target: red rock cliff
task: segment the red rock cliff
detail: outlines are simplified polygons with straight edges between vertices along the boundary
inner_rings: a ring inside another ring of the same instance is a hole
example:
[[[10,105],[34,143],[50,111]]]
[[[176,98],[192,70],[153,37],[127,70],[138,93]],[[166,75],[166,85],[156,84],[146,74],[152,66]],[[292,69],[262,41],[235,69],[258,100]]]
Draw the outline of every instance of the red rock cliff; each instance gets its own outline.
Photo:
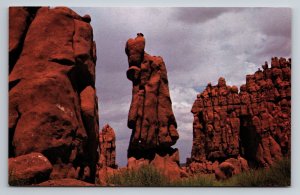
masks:
[[[9,157],[16,157],[35,152],[42,153],[51,163],[53,167],[50,177],[51,179],[70,178],[80,179],[93,182],[95,176],[96,164],[98,160],[98,113],[97,98],[95,88],[95,76],[96,46],[93,40],[93,32],[88,15],[81,17],[70,9],[60,7],[51,9],[47,7],[33,8],[11,7],[9,11],[9,55],[10,59],[9,90]]]
[[[236,158],[241,156],[247,159],[250,165],[269,166],[279,159],[284,155],[290,155],[291,113],[291,59],[287,60],[283,58],[272,58],[270,69],[267,63],[261,67],[264,69],[256,71],[255,74],[246,76],[246,84],[242,85],[239,92],[237,86],[227,86],[224,78],[220,78],[216,87],[209,84],[203,92],[197,95],[197,98],[192,108],[192,113],[194,114],[193,133],[193,143],[191,159],[192,162],[205,163],[208,161],[216,161],[221,162],[231,157]]]

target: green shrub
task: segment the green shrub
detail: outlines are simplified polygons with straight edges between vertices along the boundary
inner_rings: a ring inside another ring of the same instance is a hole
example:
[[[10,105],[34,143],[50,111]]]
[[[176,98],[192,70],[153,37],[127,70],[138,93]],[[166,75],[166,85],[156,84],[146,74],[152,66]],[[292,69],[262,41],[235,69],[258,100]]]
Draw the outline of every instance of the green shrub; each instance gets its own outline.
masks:
[[[210,174],[198,175],[192,177],[186,178],[181,179],[170,183],[169,179],[159,172],[155,167],[148,165],[140,168],[136,170],[126,170],[120,173],[114,175],[108,178],[108,183],[117,186],[143,186],[147,187],[152,186],[156,187],[161,186],[192,186],[196,187],[225,186],[233,186],[256,187],[285,186],[290,186],[290,179],[291,175],[290,164],[290,159],[284,159],[271,167],[267,169],[261,168],[256,170],[252,170],[234,176],[226,180],[220,181],[216,181],[214,174]]]
[[[268,169],[261,168],[256,170],[251,170],[248,172],[244,172],[240,174],[234,176],[226,180],[221,181],[217,181],[214,177],[214,175],[201,175],[195,176],[191,178],[181,180],[175,184],[178,186],[200,186],[198,187],[205,186],[232,186],[255,187],[261,187],[284,186],[290,186],[291,169],[290,168],[290,159],[284,159],[278,162]]]
[[[154,167],[150,165],[145,165],[138,168],[140,169],[134,170],[126,170],[123,172],[112,175],[114,176],[109,177],[107,183],[112,184],[118,186],[143,186],[148,187],[153,186],[151,187],[161,186],[165,186],[169,185],[169,180],[163,175]]]
[[[290,186],[291,176],[291,172],[290,159],[282,159],[284,160],[278,162],[268,169],[264,169],[252,170],[248,172],[244,172],[240,174],[233,177],[226,181],[224,181],[224,185],[229,186],[245,186],[258,187],[262,187],[267,186],[265,187],[282,186]]]

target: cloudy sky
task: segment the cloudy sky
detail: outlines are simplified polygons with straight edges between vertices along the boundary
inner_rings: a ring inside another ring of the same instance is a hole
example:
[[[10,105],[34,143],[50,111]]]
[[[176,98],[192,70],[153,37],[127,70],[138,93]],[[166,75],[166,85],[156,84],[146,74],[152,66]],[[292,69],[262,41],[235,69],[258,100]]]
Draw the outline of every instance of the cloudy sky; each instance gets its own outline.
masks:
[[[100,120],[101,127],[108,123],[115,129],[117,138],[117,163],[121,166],[125,166],[127,162],[126,156],[131,130],[127,128],[127,116],[131,100],[131,93],[132,83],[125,77],[128,66],[127,57],[124,51],[126,41],[131,37],[135,37],[137,32],[142,32],[146,39],[146,50],[149,54],[162,56],[166,64],[168,75],[173,110],[177,121],[180,138],[175,146],[180,149],[180,158],[182,163],[190,155],[192,144],[192,126],[193,116],[190,111],[197,94],[205,87],[208,82],[215,84],[220,76],[225,77],[228,84],[238,86],[245,82],[245,75],[255,71],[266,61],[270,61],[271,56],[291,57],[291,10],[287,8],[71,8],[81,15],[88,14],[93,18],[91,24],[94,31],[94,36],[97,46],[96,86],[99,100]]]

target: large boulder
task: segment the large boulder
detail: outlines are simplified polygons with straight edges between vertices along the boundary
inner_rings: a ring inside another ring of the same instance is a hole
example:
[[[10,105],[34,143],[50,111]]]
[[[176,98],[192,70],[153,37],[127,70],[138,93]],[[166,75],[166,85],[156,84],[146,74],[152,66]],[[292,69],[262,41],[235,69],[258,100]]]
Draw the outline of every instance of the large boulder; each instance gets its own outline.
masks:
[[[29,154],[23,155],[13,158],[9,158],[9,184],[14,186],[27,185],[38,183],[48,180],[51,172],[53,168],[51,164],[47,158],[43,155],[39,153],[34,152]]]
[[[230,164],[232,163],[226,162],[224,162],[219,165],[219,166],[215,171],[215,176],[217,180],[222,180],[232,177],[234,174],[234,169],[235,171],[234,165]]]
[[[74,174],[74,170],[80,173],[77,178],[89,181],[94,181],[98,156],[98,109],[95,88],[95,65],[96,59],[92,28],[87,17],[81,17],[69,8],[61,7],[53,8],[45,7],[39,8],[35,14],[31,14],[31,10],[12,7],[10,17],[10,45],[12,54],[15,47],[20,47],[20,52],[14,65],[10,63],[11,71],[9,77],[10,90],[9,95],[9,150],[10,158],[34,152],[38,152],[46,156],[53,166],[52,179],[64,178]],[[18,10],[30,18],[23,22],[17,14]],[[14,23],[19,24],[20,31]],[[22,40],[18,37],[24,36]],[[14,35],[16,31],[19,35]]]
[[[184,177],[185,177],[189,176],[185,169],[182,169],[179,165],[179,153],[177,149],[175,149],[175,150],[169,153],[156,153],[153,159],[146,159],[142,158],[138,159],[131,157],[128,159],[127,169],[136,170],[137,170],[145,166],[152,166],[156,169],[163,175],[169,179],[170,181],[174,181]]]
[[[187,175],[186,171],[182,169],[179,165],[179,152],[180,151],[176,150],[172,153],[174,154],[166,154],[164,155],[156,154],[154,158],[150,163],[150,165],[154,166],[157,169],[171,181],[174,181],[179,179],[183,177],[187,177]]]

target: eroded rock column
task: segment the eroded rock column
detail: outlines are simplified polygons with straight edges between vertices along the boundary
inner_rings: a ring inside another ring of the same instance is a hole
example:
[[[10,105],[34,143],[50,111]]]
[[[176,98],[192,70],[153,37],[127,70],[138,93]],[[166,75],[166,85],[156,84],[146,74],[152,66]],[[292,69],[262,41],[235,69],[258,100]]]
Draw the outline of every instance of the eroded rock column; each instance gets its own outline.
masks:
[[[128,126],[132,131],[128,153],[128,167],[135,167],[139,164],[152,164],[162,169],[166,170],[166,166],[162,166],[169,163],[168,167],[174,167],[165,174],[170,176],[175,169],[178,169],[177,175],[179,175],[179,154],[177,149],[174,149],[170,146],[174,145],[179,137],[177,130],[177,124],[172,109],[172,105],[168,85],[168,80],[166,66],[161,56],[151,56],[145,52],[145,39],[142,33],[138,33],[136,38],[127,40],[125,51],[128,57],[129,68],[127,72],[127,77],[132,83],[132,99],[128,116]]]
[[[168,85],[167,71],[163,59],[158,56],[151,56],[144,51],[145,45],[145,40],[142,34],[140,32],[135,39],[128,39],[126,46],[126,53],[128,57],[129,67],[127,74],[127,78],[132,81],[133,85],[132,96],[132,100],[129,112],[128,121],[128,127],[133,130],[130,142],[130,147],[128,152],[128,156],[139,157],[145,155],[145,150],[161,151],[170,149],[171,146],[175,144],[178,138],[177,126],[175,118],[173,113],[172,108]]]
[[[102,169],[102,167],[106,167],[117,168],[116,161],[116,145],[115,143],[116,139],[114,129],[107,124],[102,128],[101,132],[100,130],[99,142],[100,146],[99,157],[99,165]]]

